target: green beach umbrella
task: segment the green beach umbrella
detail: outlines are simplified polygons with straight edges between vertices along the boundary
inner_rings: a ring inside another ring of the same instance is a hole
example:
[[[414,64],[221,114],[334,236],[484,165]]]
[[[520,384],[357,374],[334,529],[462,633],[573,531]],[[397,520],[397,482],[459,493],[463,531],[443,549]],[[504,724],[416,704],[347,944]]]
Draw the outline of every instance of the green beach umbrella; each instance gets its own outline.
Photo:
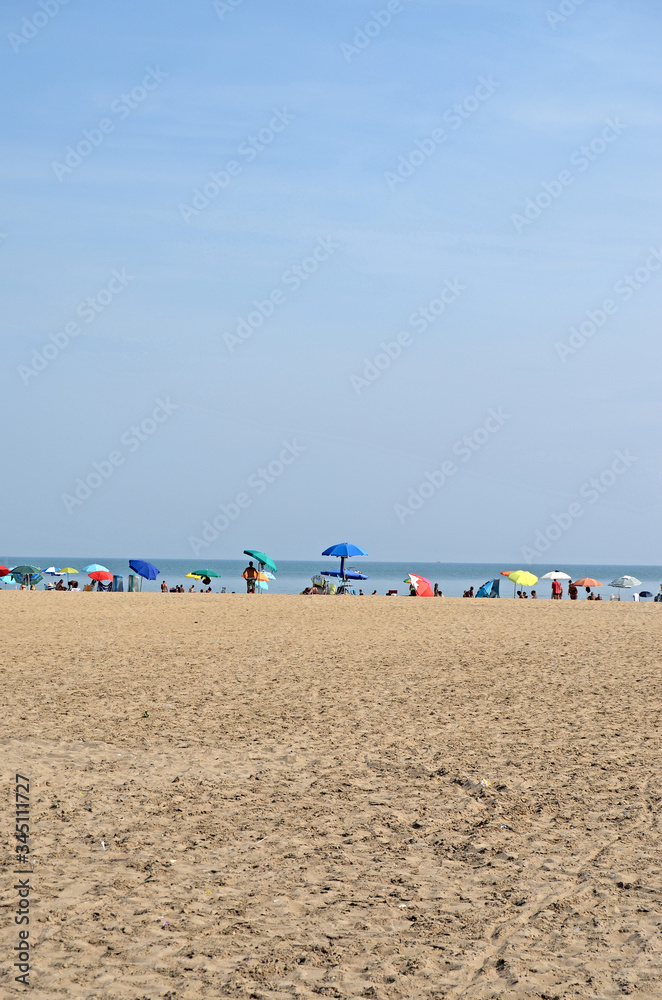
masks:
[[[21,575],[37,575],[41,572],[40,568],[35,566],[29,565],[20,565],[12,568],[11,572],[14,574]]]
[[[187,577],[198,578],[220,578],[221,574],[209,569],[201,569],[192,571],[186,574]]]
[[[277,566],[271,558],[263,552],[256,550],[244,550],[244,554],[251,556],[263,567],[265,567],[275,573],[277,573]]]

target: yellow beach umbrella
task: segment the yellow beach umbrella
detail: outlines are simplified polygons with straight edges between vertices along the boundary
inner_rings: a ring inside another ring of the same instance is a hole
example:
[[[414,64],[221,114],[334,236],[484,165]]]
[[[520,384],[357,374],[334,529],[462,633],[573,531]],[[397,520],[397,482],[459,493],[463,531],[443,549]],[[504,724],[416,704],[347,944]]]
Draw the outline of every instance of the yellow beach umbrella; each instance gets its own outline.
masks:
[[[508,574],[508,578],[516,585],[527,587],[535,585],[538,581],[538,577],[528,571],[518,570]]]

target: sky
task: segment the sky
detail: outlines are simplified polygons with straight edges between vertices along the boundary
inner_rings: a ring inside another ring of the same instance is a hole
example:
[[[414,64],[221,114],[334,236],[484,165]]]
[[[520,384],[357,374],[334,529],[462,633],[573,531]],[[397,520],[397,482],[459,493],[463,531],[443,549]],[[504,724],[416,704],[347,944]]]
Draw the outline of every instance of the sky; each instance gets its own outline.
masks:
[[[4,554],[238,558],[245,547],[261,548],[277,559],[312,559],[333,542],[352,541],[376,559],[660,564],[662,408],[659,321],[662,286],[660,9],[656,0],[401,0],[303,2],[254,0],[86,4],[78,0],[4,0],[0,14],[3,102],[0,229],[5,486],[1,500]]]

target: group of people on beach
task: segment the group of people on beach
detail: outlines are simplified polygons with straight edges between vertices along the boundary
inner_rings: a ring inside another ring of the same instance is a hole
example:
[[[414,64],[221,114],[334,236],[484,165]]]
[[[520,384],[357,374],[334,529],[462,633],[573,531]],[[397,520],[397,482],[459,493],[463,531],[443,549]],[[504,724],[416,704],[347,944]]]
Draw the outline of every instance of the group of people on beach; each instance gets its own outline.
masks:
[[[168,587],[167,583],[164,579],[161,584],[161,593],[196,593],[195,585],[191,585],[187,592],[183,585],[179,584],[174,587]],[[200,593],[212,593],[211,586],[205,588],[200,588]],[[202,582],[209,582],[208,577]]]

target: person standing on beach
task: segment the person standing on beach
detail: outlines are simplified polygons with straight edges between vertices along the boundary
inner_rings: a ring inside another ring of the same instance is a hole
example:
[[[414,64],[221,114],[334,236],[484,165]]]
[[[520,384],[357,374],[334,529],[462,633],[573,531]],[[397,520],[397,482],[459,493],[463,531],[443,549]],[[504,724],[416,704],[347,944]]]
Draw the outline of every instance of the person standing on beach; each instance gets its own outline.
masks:
[[[255,593],[256,584],[258,573],[251,560],[242,574],[246,580],[247,588],[247,593],[251,594]]]
[[[577,600],[578,594],[577,587],[571,582],[568,588],[568,595],[571,600]]]
[[[552,600],[558,600],[562,599],[562,585],[558,579],[554,579],[552,582]]]

